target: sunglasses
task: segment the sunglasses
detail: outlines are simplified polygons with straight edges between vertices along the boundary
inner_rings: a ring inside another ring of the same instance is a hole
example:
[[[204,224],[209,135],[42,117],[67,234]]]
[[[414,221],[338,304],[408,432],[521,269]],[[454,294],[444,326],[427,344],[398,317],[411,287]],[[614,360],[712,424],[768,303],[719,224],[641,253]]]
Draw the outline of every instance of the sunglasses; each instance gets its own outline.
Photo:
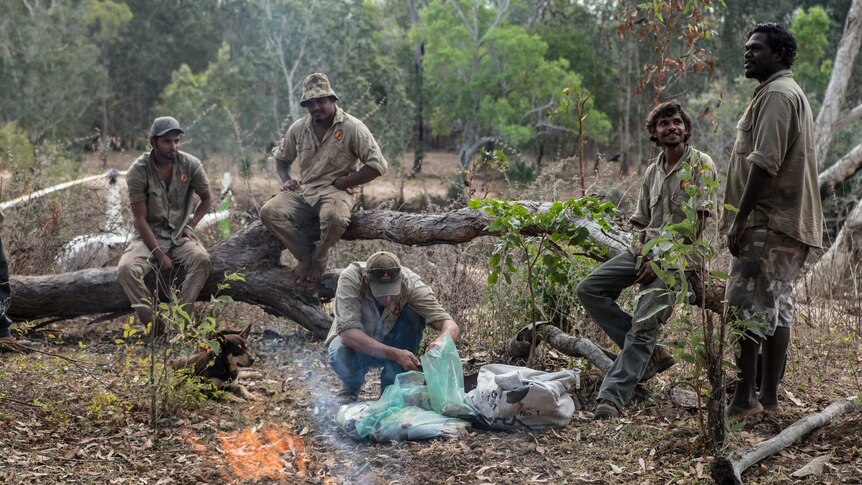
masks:
[[[367,272],[371,278],[376,280],[389,279],[393,279],[399,277],[400,273],[400,268],[392,268],[390,269],[371,269],[367,270]]]

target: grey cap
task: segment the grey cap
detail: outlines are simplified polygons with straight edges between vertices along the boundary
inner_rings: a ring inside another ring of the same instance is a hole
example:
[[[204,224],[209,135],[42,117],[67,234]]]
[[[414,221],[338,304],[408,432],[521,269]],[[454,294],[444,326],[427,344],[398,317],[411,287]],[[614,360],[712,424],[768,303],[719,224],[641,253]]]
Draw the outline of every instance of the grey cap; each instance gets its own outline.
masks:
[[[391,252],[381,251],[371,255],[366,262],[366,271],[372,295],[376,297],[393,296],[398,296],[401,292],[401,265],[397,256]]]
[[[176,119],[169,116],[155,118],[150,131],[150,138],[161,136],[172,131],[178,131],[181,133],[185,133]]]

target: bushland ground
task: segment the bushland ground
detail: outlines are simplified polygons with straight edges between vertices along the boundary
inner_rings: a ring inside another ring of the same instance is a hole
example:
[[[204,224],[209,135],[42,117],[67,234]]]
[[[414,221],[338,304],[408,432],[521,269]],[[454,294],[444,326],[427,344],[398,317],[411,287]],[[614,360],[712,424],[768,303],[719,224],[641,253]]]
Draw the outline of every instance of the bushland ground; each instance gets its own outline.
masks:
[[[540,432],[493,433],[474,431],[461,440],[378,444],[351,441],[335,427],[337,381],[326,365],[326,348],[296,324],[240,302],[219,306],[200,305],[198,310],[230,329],[253,323],[252,346],[258,361],[245,384],[259,399],[245,404],[196,399],[179,389],[167,391],[154,427],[150,421],[149,370],[146,347],[125,329],[129,315],[102,322],[96,316],[52,322],[18,322],[15,329],[32,342],[32,353],[0,355],[0,483],[366,483],[708,483],[709,456],[698,433],[698,414],[673,405],[664,395],[673,386],[697,384],[692,367],[683,362],[648,383],[655,399],[631,403],[620,420],[594,423],[589,418],[602,375],[583,361],[545,350],[539,363],[545,371],[582,366],[582,387],[570,390],[581,407],[568,427]],[[786,375],[781,392],[782,411],[758,417],[728,436],[727,450],[766,440],[796,420],[862,388],[862,313],[856,278],[852,278],[828,300],[799,302]],[[502,348],[515,329],[527,321],[526,283],[521,279],[487,288],[487,261],[494,239],[485,238],[455,246],[409,247],[375,241],[341,242],[331,264],[338,268],[382,248],[397,251],[405,265],[421,273],[463,328],[460,352],[466,369],[492,362],[508,362]],[[104,216],[104,185],[95,184],[8,213],[2,236],[15,274],[51,274],[56,251],[72,236],[97,230]],[[818,483],[859,483],[862,479],[862,416],[856,414],[831,423],[749,471],[744,478],[757,483],[792,483],[789,474],[820,454],[833,456]],[[363,190],[363,207],[438,211],[464,206],[465,196],[447,200],[465,187],[452,154],[430,154],[421,174],[409,179],[394,171]],[[507,180],[497,171],[477,171],[470,184],[478,193],[513,199],[556,200],[578,194],[573,168],[548,165],[536,181],[521,183]],[[251,178],[234,177],[233,231],[256,217],[258,207],[279,189],[272,168],[255,167]],[[639,174],[620,177],[615,164],[602,164],[588,179],[588,191],[618,202],[626,215],[639,186]],[[565,321],[569,330],[612,346],[577,305],[571,290],[544,311]],[[598,263],[578,259],[569,290]],[[671,346],[685,338],[671,321],[662,337]],[[376,373],[371,373],[362,398],[375,399],[379,392]],[[102,170],[98,161],[87,159],[74,171],[89,174]],[[222,161],[207,166],[213,186],[220,186]],[[135,155],[112,156],[108,166],[125,169]],[[72,178],[58,168],[50,178],[54,183]],[[44,179],[32,177],[32,189],[51,185]],[[209,244],[223,236],[213,229],[204,236]],[[178,340],[173,349],[183,354],[192,350]],[[630,306],[632,293],[623,296]]]

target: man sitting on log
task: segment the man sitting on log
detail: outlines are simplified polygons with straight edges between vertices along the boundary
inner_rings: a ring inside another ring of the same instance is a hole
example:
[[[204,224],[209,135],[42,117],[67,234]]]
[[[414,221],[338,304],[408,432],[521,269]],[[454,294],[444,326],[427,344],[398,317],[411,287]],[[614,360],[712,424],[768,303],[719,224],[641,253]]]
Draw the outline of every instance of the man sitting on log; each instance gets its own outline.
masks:
[[[618,417],[632,395],[637,384],[650,378],[676,364],[673,355],[656,344],[660,330],[672,313],[674,298],[663,281],[657,277],[649,263],[653,257],[652,252],[642,255],[644,244],[660,235],[664,226],[685,220],[686,216],[682,206],[690,199],[679,176],[685,162],[697,168],[692,171],[714,177],[714,164],[709,156],[691,147],[688,143],[691,132],[691,118],[678,102],[670,101],[659,105],[648,114],[645,124],[651,140],[662,149],[646,170],[635,213],[631,218],[631,222],[639,232],[638,239],[632,248],[608,261],[581,282],[577,288],[577,296],[590,316],[621,350],[605,377],[599,392],[594,419],[606,419]],[[616,300],[624,289],[639,283],[644,293],[638,299],[633,316],[619,308]],[[694,254],[687,256],[686,276],[691,283],[694,269],[702,265],[702,261]],[[697,236],[702,232],[709,213],[705,205],[699,204]]]
[[[138,158],[131,166],[126,177],[136,235],[118,262],[118,281],[132,304],[144,304],[148,308],[136,307],[138,319],[144,324],[153,323],[153,331],[157,335],[163,331],[162,325],[154,317],[151,307],[155,293],[145,286],[143,279],[154,268],[159,270],[158,286],[165,288],[169,286],[179,264],[186,272],[179,295],[179,303],[183,305],[195,302],[211,271],[210,255],[195,235],[194,229],[211,207],[212,199],[208,179],[200,161],[187,153],[179,151],[183,131],[176,119],[169,117],[156,118],[151,128],[149,140],[152,150]],[[195,193],[200,201],[189,220]]]
[[[417,354],[427,324],[441,333],[428,347],[442,342],[443,337],[448,333],[456,343],[459,335],[459,327],[442,307],[429,287],[412,271],[403,267],[395,254],[388,252],[376,252],[365,262],[353,262],[340,274],[335,298],[333,323],[327,341],[330,365],[343,383],[338,397],[341,402],[356,401],[370,367],[382,367],[381,391],[394,382],[396,374],[418,369],[420,364]]]
[[[346,113],[335,104],[338,99],[326,75],[314,72],[303,80],[301,106],[307,109],[308,115],[294,122],[274,152],[277,170],[282,182],[281,191],[260,209],[261,222],[281,240],[297,261],[293,272],[297,281],[319,282],[324,273],[330,249],[339,241],[349,223],[354,201],[355,187],[373,180],[386,172],[387,164],[375,139],[362,121]],[[295,161],[298,167],[298,178],[291,178],[291,168]],[[364,165],[357,170],[357,162]]]

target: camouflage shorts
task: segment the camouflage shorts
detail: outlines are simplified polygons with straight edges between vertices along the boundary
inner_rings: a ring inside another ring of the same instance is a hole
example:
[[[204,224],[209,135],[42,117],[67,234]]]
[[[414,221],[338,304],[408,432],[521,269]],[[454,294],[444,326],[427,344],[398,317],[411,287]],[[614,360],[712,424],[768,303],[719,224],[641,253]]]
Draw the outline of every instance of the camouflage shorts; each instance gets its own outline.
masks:
[[[728,320],[753,321],[762,323],[761,333],[768,336],[773,335],[777,327],[790,327],[793,315],[792,295],[794,282],[804,263],[809,251],[809,246],[783,233],[762,227],[749,228],[743,233],[741,255],[737,258],[733,258],[730,277],[726,287],[727,315]]]

